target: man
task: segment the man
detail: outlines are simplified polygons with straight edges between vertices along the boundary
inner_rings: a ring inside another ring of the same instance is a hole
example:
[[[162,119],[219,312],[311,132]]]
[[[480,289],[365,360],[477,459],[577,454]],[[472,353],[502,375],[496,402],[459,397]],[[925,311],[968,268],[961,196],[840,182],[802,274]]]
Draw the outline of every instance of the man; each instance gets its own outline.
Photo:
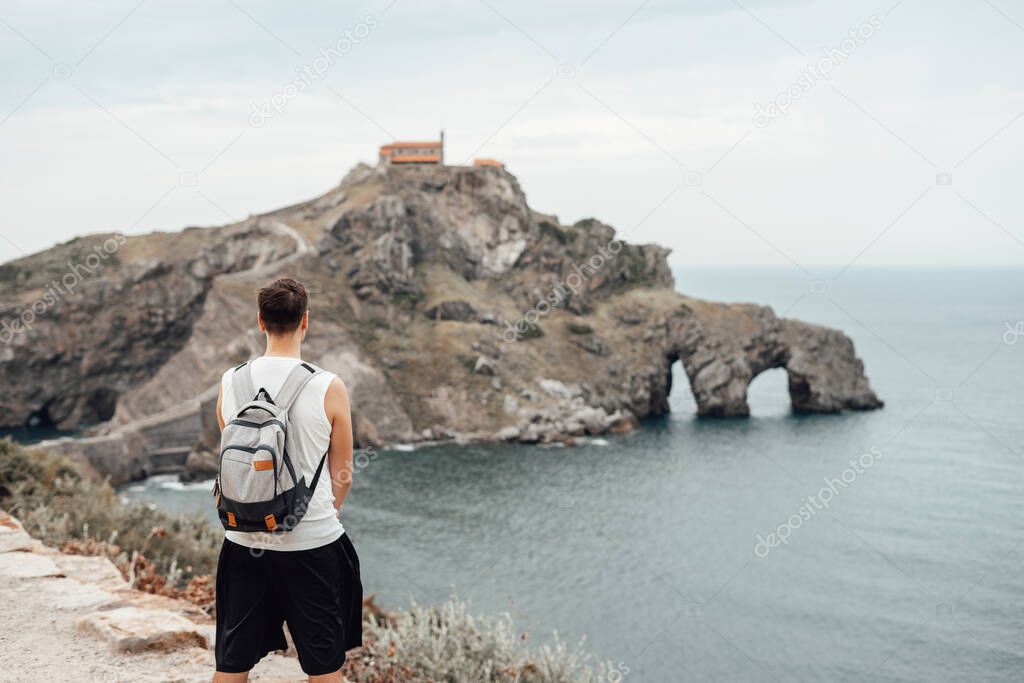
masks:
[[[249,670],[267,653],[287,648],[282,625],[287,623],[301,666],[311,682],[339,682],[346,651],[361,644],[361,611],[362,595],[358,557],[337,516],[352,483],[352,432],[349,401],[344,383],[330,372],[319,372],[301,390],[288,412],[287,450],[296,468],[309,482],[326,452],[328,476],[320,476],[301,521],[290,531],[266,532],[227,531],[219,558],[216,581],[216,683],[246,682]],[[264,389],[273,398],[292,369],[301,363],[301,345],[309,327],[308,296],[303,284],[288,278],[277,280],[258,291],[258,325],[266,336],[266,354],[247,363],[253,387]],[[234,367],[223,374],[216,413],[220,426],[254,396],[241,396]]]

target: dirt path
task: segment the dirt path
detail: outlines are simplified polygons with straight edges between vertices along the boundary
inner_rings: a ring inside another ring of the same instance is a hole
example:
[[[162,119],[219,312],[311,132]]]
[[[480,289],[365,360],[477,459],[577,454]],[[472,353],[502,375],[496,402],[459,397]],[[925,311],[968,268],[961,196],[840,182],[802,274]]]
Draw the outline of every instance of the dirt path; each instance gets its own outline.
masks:
[[[195,682],[211,680],[214,664],[212,645],[213,626],[209,619],[189,603],[130,590],[117,569],[105,558],[65,555],[44,546],[24,533],[17,520],[0,511],[0,681],[24,683],[66,681],[89,683],[134,682]],[[252,674],[252,681],[305,681],[296,659],[273,654],[263,660]]]
[[[264,227],[277,234],[289,237],[295,241],[295,250],[290,254],[279,259],[267,262],[259,261],[247,269],[229,273],[219,276],[229,279],[244,279],[271,274],[275,272],[285,265],[315,252],[314,246],[298,231],[286,223],[278,219],[262,219],[260,224]]]
[[[209,651],[194,647],[172,653],[147,653],[115,655],[93,635],[80,632],[74,622],[80,615],[70,610],[55,609],[52,600],[52,591],[61,578],[24,578],[4,582],[0,587],[0,604],[4,605],[0,620],[0,681],[80,681],[84,682],[119,681],[208,681],[212,657]]]

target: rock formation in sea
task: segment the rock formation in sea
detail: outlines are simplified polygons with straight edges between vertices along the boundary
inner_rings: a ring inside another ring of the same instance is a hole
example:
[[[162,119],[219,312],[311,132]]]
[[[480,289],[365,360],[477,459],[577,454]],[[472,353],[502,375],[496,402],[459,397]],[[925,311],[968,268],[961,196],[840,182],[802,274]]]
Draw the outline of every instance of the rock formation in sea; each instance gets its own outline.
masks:
[[[830,413],[881,408],[850,339],[837,330],[778,317],[767,306],[705,302],[676,292],[664,247],[619,242],[612,227],[591,218],[569,225],[530,208],[515,176],[498,167],[358,167],[324,196],[227,226],[125,237],[117,233],[86,236],[0,266],[0,380],[0,426],[90,427],[88,438],[51,444],[124,481],[190,460],[201,464],[215,434],[210,408],[222,370],[262,352],[254,311],[254,289],[280,275],[304,281],[311,291],[311,323],[305,357],[343,377],[351,393],[357,441],[361,446],[451,438],[543,442],[579,435],[629,431],[642,419],[667,413],[673,363],[681,362],[701,416],[747,416],[747,386],[768,368],[786,369],[793,411]]]

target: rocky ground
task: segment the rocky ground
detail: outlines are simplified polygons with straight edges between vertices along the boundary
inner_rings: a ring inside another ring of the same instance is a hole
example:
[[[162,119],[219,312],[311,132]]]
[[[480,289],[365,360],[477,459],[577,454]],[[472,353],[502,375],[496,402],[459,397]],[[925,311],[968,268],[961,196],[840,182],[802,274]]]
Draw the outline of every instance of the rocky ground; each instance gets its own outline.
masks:
[[[210,680],[213,670],[213,622],[193,604],[131,589],[113,563],[104,557],[68,555],[47,547],[24,532],[18,520],[0,510],[0,602],[4,607],[0,615],[0,680],[30,683],[62,680],[106,682],[197,682]],[[305,681],[296,659],[272,653],[258,664],[251,678],[263,681]]]
[[[757,374],[777,366],[787,370],[793,409],[806,413],[880,408],[849,338],[837,331],[778,317],[766,306],[716,304],[676,293],[665,248],[620,242],[612,228],[592,218],[568,225],[530,208],[516,178],[503,169],[479,167],[376,168],[360,165],[324,196],[226,227],[139,236],[93,235],[0,266],[0,321],[34,319],[19,329],[0,327],[0,426],[40,425],[72,428],[93,424],[94,441],[59,447],[105,473],[112,460],[129,469],[114,475],[128,479],[153,471],[159,456],[201,463],[216,438],[210,392],[224,368],[263,351],[254,316],[254,288],[277,276],[290,275],[307,283],[313,296],[305,357],[342,376],[352,395],[357,442],[361,446],[431,439],[495,439],[533,443],[636,428],[639,420],[667,412],[673,363],[680,361],[688,376],[701,416],[747,415],[746,388]],[[82,275],[73,292],[56,295],[72,270]]]

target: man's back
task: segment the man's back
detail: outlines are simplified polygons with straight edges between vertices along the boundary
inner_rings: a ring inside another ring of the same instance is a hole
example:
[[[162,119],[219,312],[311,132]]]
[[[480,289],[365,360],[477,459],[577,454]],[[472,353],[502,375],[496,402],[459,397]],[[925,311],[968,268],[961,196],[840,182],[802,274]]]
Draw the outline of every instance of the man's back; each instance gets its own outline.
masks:
[[[325,409],[325,396],[336,375],[325,371],[313,378],[298,395],[289,412],[287,449],[300,477],[304,475],[309,482],[320,461],[330,446],[332,426]],[[302,550],[327,544],[340,537],[344,530],[337,518],[329,476],[323,476],[318,483],[305,515],[294,530],[285,534],[272,534],[257,532],[228,531],[225,536],[233,542],[252,548],[280,550]],[[300,363],[300,359],[292,357],[262,356],[249,362],[253,386],[257,389],[264,388],[272,398],[276,396],[290,371]],[[232,382],[236,368],[232,367],[223,374],[221,382],[222,401],[221,408],[223,419],[228,421],[237,409],[253,398],[252,396],[236,396]]]
[[[216,415],[225,436],[217,491],[219,497],[228,490],[241,492],[240,500],[218,497],[218,511],[227,499],[234,510],[224,510],[226,536],[219,556],[216,580],[216,683],[243,683],[254,665],[269,652],[288,648],[283,626],[288,626],[303,671],[317,682],[339,682],[347,651],[362,644],[362,590],[357,553],[336,515],[351,489],[353,465],[351,415],[347,391],[340,378],[301,361],[301,346],[309,326],[308,293],[300,282],[284,277],[259,290],[257,323],[266,336],[266,355],[248,362],[237,374],[233,367],[222,375]],[[281,463],[289,474],[269,487],[253,473],[279,475]],[[230,527],[262,529],[249,518],[265,520],[268,531],[239,531]],[[265,516],[266,504],[281,498],[283,508]],[[234,457],[266,451],[272,460]],[[278,525],[278,514],[301,521]],[[280,400],[270,407],[264,394]],[[231,440],[247,435],[248,444]],[[236,421],[236,413],[245,408],[247,413]]]

